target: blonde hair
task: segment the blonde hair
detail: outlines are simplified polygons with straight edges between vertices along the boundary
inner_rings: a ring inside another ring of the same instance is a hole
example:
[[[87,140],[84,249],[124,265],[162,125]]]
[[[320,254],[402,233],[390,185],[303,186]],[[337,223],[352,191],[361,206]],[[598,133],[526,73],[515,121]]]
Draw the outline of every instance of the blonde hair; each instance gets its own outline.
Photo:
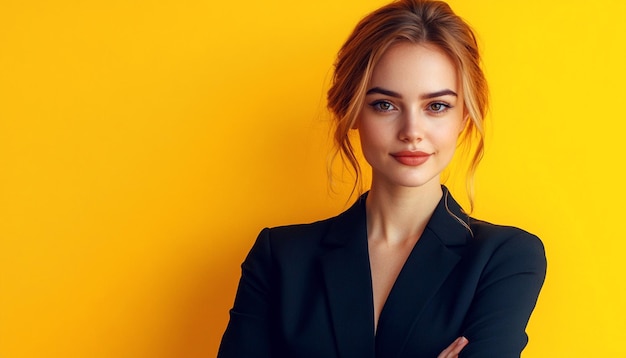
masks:
[[[438,1],[412,0],[401,0],[389,4],[373,12],[360,21],[338,53],[331,87],[328,92],[328,107],[334,118],[334,140],[335,148],[329,166],[339,155],[346,166],[352,167],[356,175],[352,193],[358,188],[362,189],[362,172],[348,133],[354,126],[362,107],[367,88],[373,69],[387,49],[396,42],[403,41],[432,44],[445,52],[455,64],[462,84],[466,109],[469,119],[461,136],[462,143],[469,144],[468,149],[476,141],[467,172],[466,185],[471,208],[473,209],[474,185],[473,180],[475,172],[484,152],[484,121],[488,104],[488,89],[486,80],[480,65],[480,57],[476,39],[470,26],[453,12],[446,2]]]

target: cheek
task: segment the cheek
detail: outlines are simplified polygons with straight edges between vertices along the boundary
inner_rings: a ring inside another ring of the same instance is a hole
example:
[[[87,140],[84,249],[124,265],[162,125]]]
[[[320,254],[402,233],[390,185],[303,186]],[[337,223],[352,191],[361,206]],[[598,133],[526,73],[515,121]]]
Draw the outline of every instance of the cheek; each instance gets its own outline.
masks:
[[[361,144],[365,150],[368,147],[376,147],[382,145],[385,141],[386,132],[384,126],[376,125],[376,121],[360,121],[358,130]]]
[[[460,134],[459,130],[457,126],[451,126],[448,128],[443,128],[435,133],[434,141],[435,140],[440,151],[449,151],[454,152],[457,146],[458,140]]]
[[[361,127],[359,130],[359,135],[361,148],[364,154],[375,150],[379,145],[379,138],[373,134],[373,132]]]

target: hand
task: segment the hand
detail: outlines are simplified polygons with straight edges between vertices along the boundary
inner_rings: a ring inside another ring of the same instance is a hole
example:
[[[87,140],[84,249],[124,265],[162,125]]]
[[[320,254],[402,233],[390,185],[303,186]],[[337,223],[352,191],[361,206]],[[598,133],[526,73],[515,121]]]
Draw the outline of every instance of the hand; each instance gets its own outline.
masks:
[[[459,337],[449,346],[439,354],[437,358],[457,358],[462,349],[468,344],[468,340],[464,337]]]

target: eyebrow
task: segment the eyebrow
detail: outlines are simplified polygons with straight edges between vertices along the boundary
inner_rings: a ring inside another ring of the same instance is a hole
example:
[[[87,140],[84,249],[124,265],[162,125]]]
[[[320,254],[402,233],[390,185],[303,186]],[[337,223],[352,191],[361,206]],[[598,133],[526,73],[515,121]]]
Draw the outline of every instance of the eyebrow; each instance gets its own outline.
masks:
[[[380,87],[376,87],[369,89],[366,93],[366,95],[377,93],[389,96],[391,97],[400,98],[402,97],[399,93],[389,90],[384,89]]]
[[[457,93],[449,89],[445,89],[443,90],[431,93],[428,93],[420,96],[421,99],[428,99],[449,95],[456,97],[458,97]]]
[[[440,91],[429,93],[424,94],[420,96],[420,99],[429,99],[443,96],[448,95],[458,97],[457,93],[449,89],[445,89]],[[370,89],[365,94],[368,95],[376,93],[386,95],[392,97],[399,98],[403,98],[399,93],[379,87],[375,87]]]

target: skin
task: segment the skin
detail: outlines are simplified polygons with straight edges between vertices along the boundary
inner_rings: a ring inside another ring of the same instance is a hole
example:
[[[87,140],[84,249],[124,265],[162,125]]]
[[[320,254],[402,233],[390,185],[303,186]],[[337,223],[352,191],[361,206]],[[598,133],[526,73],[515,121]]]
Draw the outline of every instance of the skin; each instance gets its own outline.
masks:
[[[457,358],[462,349],[468,344],[468,340],[464,337],[459,337],[448,347],[438,355],[438,358]]]
[[[356,123],[363,153],[372,170],[372,184],[366,203],[368,239],[374,301],[375,326],[393,285],[409,254],[421,235],[442,195],[440,180],[441,173],[450,162],[457,146],[458,137],[465,125],[467,117],[463,100],[462,86],[453,63],[440,49],[430,44],[415,44],[402,41],[389,48],[373,70],[364,104]],[[460,337],[440,354],[439,358],[455,358],[468,342],[464,337]]]

